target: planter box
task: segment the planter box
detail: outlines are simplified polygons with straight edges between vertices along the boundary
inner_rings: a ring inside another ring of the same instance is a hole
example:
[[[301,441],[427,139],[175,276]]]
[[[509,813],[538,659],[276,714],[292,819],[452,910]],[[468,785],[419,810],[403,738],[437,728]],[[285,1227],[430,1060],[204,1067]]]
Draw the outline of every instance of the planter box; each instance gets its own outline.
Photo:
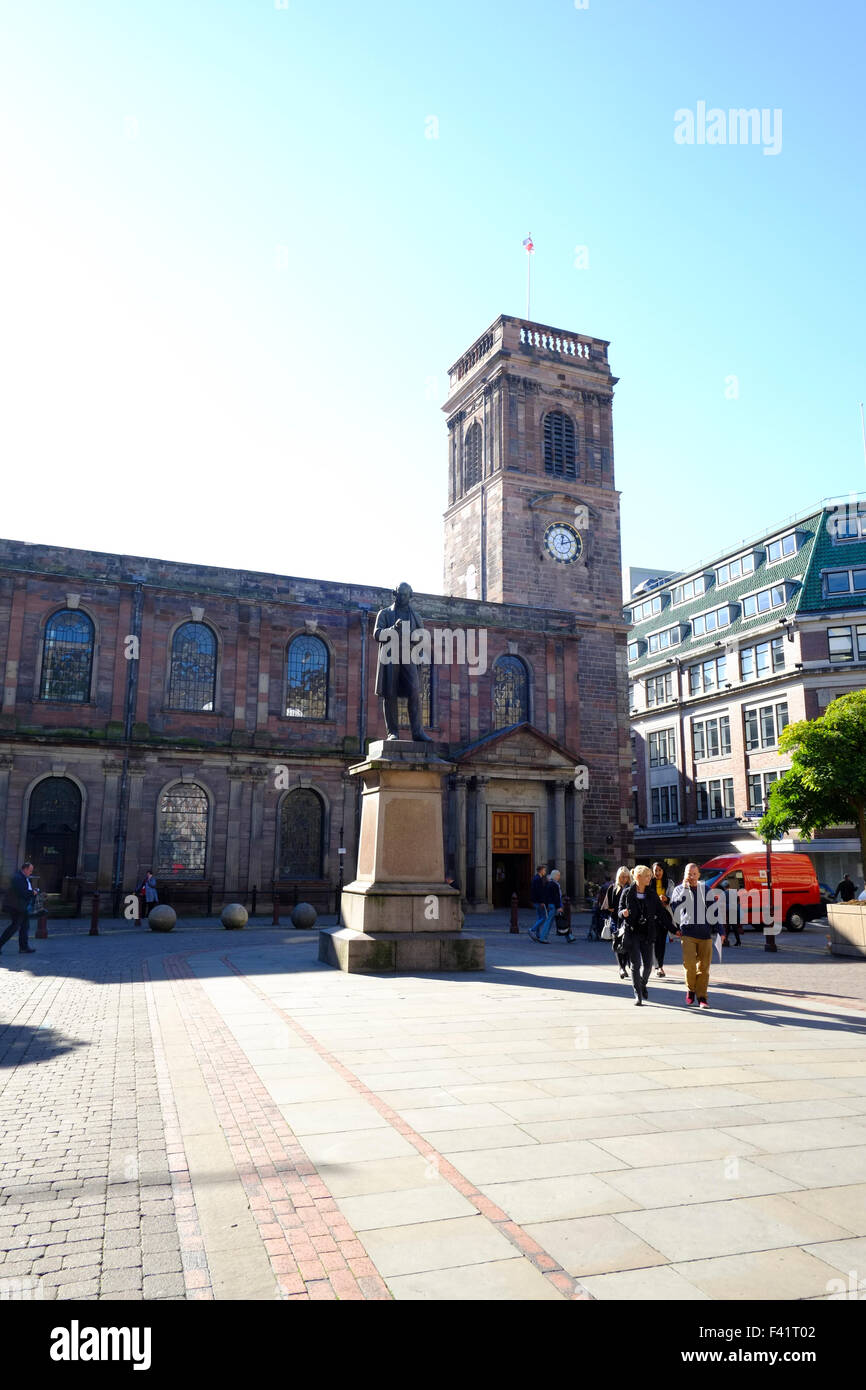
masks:
[[[866,902],[852,902],[845,904],[828,904],[827,913],[830,931],[829,936],[831,953],[844,955],[866,957]]]

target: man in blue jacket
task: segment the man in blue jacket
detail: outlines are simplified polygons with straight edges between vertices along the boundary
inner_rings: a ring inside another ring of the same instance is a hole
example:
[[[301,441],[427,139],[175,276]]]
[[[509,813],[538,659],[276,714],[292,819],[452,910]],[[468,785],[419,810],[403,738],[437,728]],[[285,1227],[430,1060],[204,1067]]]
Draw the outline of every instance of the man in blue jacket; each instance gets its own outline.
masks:
[[[35,953],[29,945],[28,932],[29,924],[28,909],[35,897],[31,879],[33,864],[26,860],[14,875],[7,891],[4,907],[11,915],[12,921],[0,937],[0,951],[8,939],[17,931],[19,940],[19,953]]]

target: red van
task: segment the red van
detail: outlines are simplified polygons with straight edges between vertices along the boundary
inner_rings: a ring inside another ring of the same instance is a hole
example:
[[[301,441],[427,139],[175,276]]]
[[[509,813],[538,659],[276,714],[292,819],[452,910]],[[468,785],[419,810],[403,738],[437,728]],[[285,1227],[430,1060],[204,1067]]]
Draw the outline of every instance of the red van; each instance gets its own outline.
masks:
[[[772,890],[782,890],[782,915],[785,928],[791,931],[802,931],[807,921],[825,914],[814,866],[807,855],[795,853],[771,852]],[[764,924],[760,919],[760,898],[749,896],[767,887],[767,865],[765,852],[755,854],[720,856],[709,861],[701,867],[701,880],[708,886],[737,891],[741,906],[741,922],[750,924],[756,930],[761,930]]]

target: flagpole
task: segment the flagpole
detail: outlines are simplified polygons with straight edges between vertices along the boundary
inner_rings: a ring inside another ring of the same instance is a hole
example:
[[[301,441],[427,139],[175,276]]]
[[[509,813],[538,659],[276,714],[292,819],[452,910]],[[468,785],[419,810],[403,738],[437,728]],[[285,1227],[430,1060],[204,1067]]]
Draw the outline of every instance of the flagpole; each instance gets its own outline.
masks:
[[[527,252],[527,301],[526,316],[529,321],[531,317],[530,310],[531,282],[531,266],[532,256],[530,252]]]

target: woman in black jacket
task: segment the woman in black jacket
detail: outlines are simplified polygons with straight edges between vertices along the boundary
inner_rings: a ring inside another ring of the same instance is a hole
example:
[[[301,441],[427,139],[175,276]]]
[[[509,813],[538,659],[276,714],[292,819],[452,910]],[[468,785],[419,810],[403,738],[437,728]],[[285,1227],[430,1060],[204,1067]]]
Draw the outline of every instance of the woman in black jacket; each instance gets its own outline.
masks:
[[[630,959],[636,1005],[641,1005],[648,997],[647,982],[651,971],[657,935],[662,925],[660,914],[664,914],[666,926],[668,922],[666,910],[661,904],[655,891],[649,891],[653,873],[646,865],[637,865],[633,873],[634,883],[624,894],[620,904],[619,917],[625,925],[625,949]]]
[[[630,871],[625,865],[617,870],[614,880],[608,887],[600,905],[600,913],[603,922],[606,918],[612,919],[613,934],[611,945],[617,960],[621,979],[625,979],[630,963],[630,958],[624,946],[624,925],[619,918],[619,909],[624,895],[632,883],[632,876]]]

